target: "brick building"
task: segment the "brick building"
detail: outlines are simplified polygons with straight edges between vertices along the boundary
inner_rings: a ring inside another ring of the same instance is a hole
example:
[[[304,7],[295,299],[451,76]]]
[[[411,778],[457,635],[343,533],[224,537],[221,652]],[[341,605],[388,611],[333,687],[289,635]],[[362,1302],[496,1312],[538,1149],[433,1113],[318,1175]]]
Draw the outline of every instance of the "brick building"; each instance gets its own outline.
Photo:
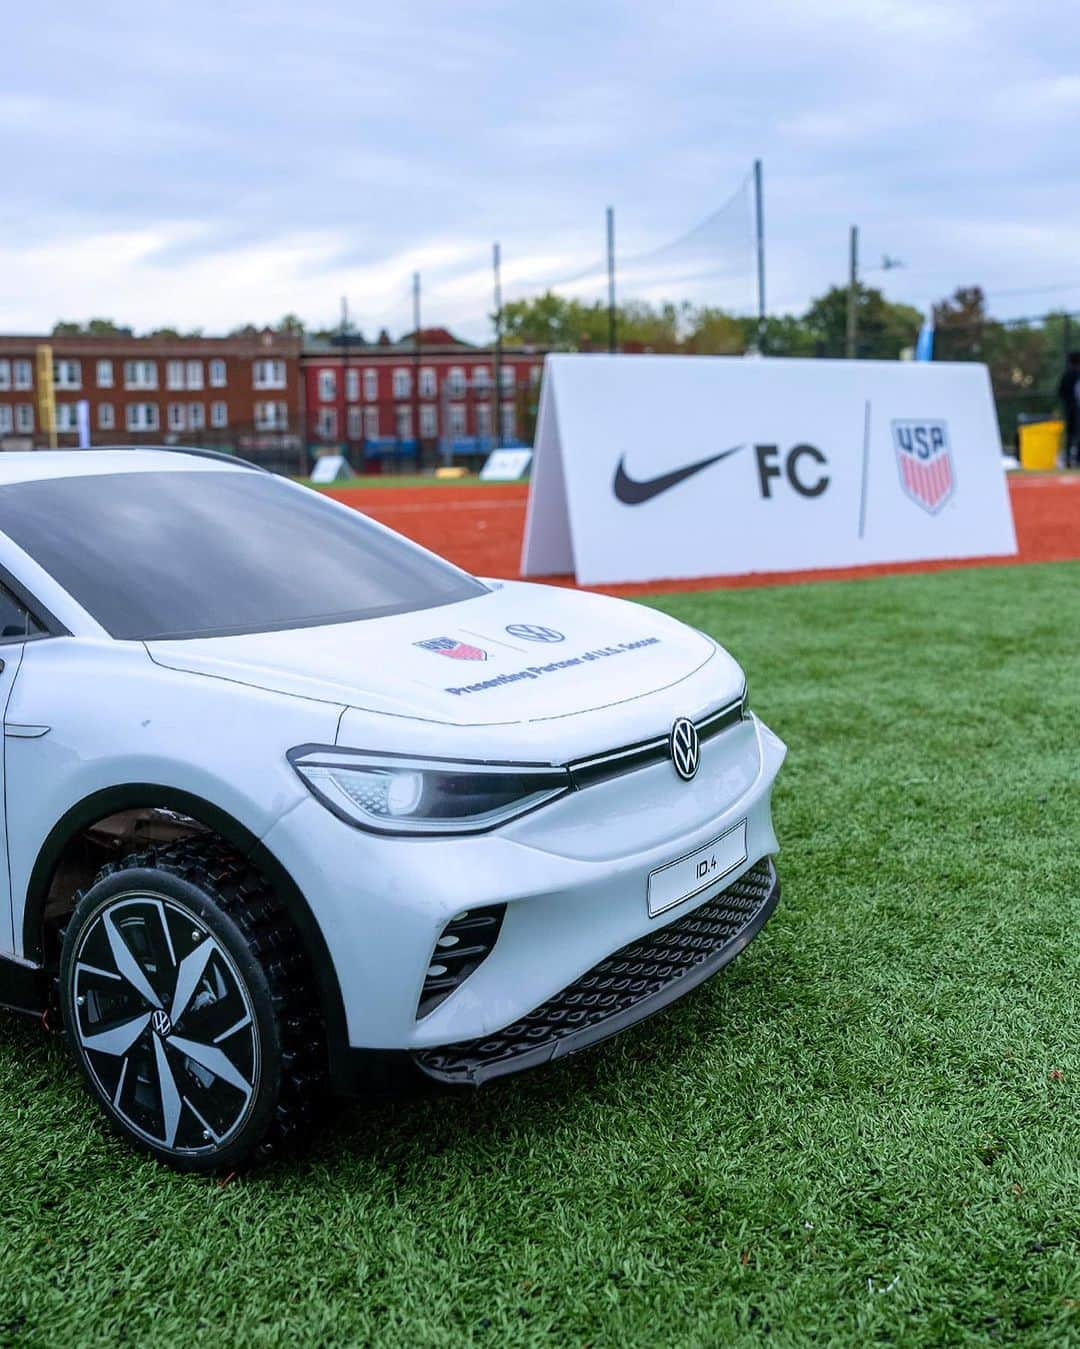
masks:
[[[223,448],[294,471],[301,465],[303,450],[303,399],[299,338],[267,330],[226,338],[112,337],[0,337],[0,448],[48,445],[48,433],[42,423],[36,375],[37,351],[43,345],[52,349],[57,438],[60,447],[77,445],[76,406],[81,399],[89,404],[91,444],[170,443],[195,444]]]
[[[348,342],[339,337],[305,340],[302,357],[308,446],[343,445],[354,467],[371,470],[390,469],[403,459],[424,464],[486,454],[499,440],[504,446],[531,442],[545,353],[532,348],[504,346],[499,356],[499,388],[496,392],[496,351],[462,342],[444,329],[424,329],[417,344],[410,333],[397,344],[386,339],[376,343]]]

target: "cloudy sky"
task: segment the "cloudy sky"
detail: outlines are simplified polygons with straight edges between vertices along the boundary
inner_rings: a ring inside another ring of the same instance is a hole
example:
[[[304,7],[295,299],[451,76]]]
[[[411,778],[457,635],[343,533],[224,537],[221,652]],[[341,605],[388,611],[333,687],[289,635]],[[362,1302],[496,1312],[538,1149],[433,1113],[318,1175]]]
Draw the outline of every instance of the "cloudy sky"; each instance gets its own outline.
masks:
[[[923,306],[960,284],[982,283],[1002,316],[1080,306],[1080,33],[1075,0],[712,0],[530,0],[304,0],[173,0],[173,4],[56,0],[49,7],[8,7],[0,88],[0,332],[43,331],[57,319],[106,315],[140,328],[168,324],[214,331],[295,311],[313,325],[333,322],[344,294],[362,330],[407,327],[410,274],[422,273],[426,323],[446,322],[481,336],[490,306],[490,243],[501,240],[507,293],[586,272],[603,251],[604,207],[614,205],[627,292],[753,306],[747,175],[754,157],[764,159],[769,308],[794,310],[845,274],[848,224],[859,223],[867,268],[889,253],[905,268],[865,273],[894,297]],[[710,222],[673,254],[662,248],[704,221]]]

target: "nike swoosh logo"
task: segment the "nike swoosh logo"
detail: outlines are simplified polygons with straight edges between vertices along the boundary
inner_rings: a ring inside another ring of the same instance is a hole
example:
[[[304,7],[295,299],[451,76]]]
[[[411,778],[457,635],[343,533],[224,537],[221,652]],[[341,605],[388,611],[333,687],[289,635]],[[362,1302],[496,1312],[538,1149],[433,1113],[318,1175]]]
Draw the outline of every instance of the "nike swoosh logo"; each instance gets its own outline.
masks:
[[[643,504],[705,469],[745,448],[745,444],[741,444],[696,462],[649,479],[637,480],[629,476],[625,469],[625,454],[621,457],[615,473],[613,488],[614,494],[619,501],[627,505]]]

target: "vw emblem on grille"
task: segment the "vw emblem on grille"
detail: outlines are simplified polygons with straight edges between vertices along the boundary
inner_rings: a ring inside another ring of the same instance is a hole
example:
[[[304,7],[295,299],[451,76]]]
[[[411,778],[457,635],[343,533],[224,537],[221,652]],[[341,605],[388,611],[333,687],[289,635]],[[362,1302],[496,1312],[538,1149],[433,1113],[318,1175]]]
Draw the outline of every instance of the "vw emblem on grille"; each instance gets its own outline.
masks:
[[[680,717],[674,722],[670,735],[670,751],[673,764],[678,775],[685,781],[690,781],[697,774],[700,757],[700,742],[697,728],[688,718]]]
[[[168,1014],[162,1010],[157,1010],[152,1014],[151,1021],[152,1027],[157,1034],[163,1038],[167,1037],[172,1032],[172,1023]]]

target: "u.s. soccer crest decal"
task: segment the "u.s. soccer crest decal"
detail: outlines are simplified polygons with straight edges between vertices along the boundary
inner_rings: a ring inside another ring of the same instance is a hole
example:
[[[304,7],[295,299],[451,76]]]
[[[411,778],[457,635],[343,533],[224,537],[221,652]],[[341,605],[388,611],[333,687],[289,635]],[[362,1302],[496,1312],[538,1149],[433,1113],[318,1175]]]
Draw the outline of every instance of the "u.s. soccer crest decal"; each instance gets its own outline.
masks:
[[[946,422],[938,420],[897,420],[892,422],[893,439],[902,488],[909,498],[929,513],[936,514],[955,492],[955,475]]]
[[[465,660],[484,661],[488,659],[488,653],[482,648],[447,637],[439,637],[416,642],[413,644],[420,648],[452,659]]]

